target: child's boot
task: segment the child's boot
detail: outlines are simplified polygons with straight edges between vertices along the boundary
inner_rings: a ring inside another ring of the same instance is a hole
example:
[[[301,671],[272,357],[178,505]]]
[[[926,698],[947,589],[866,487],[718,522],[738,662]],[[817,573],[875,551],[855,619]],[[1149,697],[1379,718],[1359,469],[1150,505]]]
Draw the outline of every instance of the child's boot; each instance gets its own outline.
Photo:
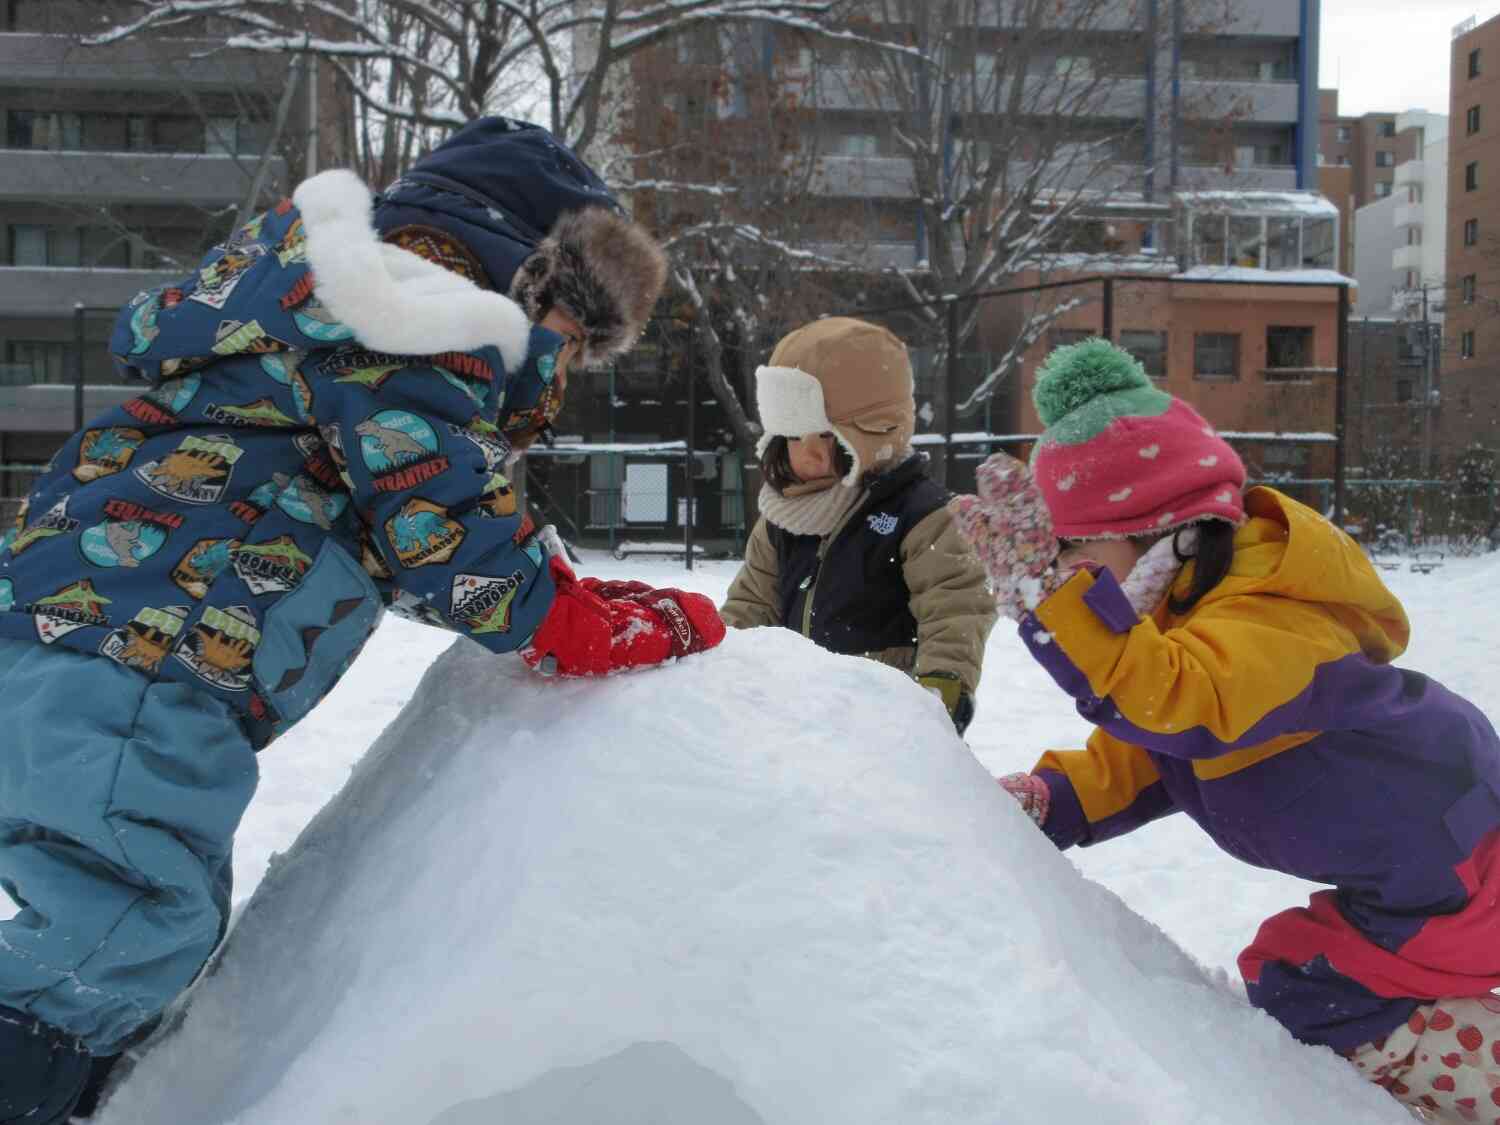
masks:
[[[0,1125],[61,1125],[66,1122],[89,1078],[91,1055],[78,1041],[22,1012],[0,1006]]]

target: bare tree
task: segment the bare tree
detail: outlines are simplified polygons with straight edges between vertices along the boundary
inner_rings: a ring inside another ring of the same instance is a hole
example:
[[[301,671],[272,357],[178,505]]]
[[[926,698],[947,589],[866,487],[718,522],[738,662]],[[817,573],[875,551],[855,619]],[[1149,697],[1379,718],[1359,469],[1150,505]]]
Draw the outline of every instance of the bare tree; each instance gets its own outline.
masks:
[[[597,139],[612,75],[634,55],[699,27],[747,22],[810,27],[832,6],[832,0],[605,0],[584,4],[571,0],[135,0],[139,15],[85,40],[99,46],[144,33],[199,25],[207,18],[229,31],[220,38],[223,49],[313,55],[334,68],[362,108],[356,150],[365,171],[400,170],[401,164],[455,127],[486,113],[511,111],[530,100],[554,133],[585,154]],[[584,52],[573,51],[575,42],[588,45]]]

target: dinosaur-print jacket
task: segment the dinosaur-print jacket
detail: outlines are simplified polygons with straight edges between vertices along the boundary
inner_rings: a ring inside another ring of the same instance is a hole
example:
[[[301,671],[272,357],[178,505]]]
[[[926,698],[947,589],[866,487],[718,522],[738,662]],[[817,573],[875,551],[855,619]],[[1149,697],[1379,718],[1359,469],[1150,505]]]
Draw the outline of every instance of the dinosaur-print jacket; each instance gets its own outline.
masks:
[[[0,545],[0,634],[101,654],[154,679],[184,682],[230,702],[258,747],[301,717],[332,687],[377,625],[385,606],[463,633],[498,652],[519,648],[540,623],[554,595],[543,552],[505,477],[507,418],[528,419],[549,385],[560,337],[530,324],[515,303],[378,240],[370,223],[370,193],[351,172],[329,172],[305,182],[292,199],[248,223],[185,280],[139,296],[120,314],[110,349],[144,393],[94,419],[59,451]]]

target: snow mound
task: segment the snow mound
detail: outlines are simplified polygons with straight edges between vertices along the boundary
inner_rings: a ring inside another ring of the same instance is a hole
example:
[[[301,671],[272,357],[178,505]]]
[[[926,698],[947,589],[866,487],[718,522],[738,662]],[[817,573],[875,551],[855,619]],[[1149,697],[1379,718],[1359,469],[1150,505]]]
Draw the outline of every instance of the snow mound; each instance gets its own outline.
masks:
[[[594,682],[543,680],[462,640],[432,665],[415,697],[288,853],[277,857],[176,1029],[148,1052],[98,1118],[99,1124],[578,1125],[803,1125],[807,1123],[1218,1123],[1407,1121],[1406,1113],[1326,1051],[1306,1050],[1053,850],[955,736],[938,702],[890,668],[828,654],[783,629],[733,633],[718,651],[663,669]]]

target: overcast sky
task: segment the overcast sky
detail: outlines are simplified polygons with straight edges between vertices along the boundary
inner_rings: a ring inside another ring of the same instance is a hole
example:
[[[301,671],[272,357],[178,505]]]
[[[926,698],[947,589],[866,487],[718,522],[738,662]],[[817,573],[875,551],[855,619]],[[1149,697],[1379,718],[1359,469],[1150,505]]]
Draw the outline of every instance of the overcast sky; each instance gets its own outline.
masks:
[[[1500,0],[1322,0],[1322,17],[1319,86],[1340,89],[1340,114],[1352,116],[1375,111],[1398,112],[1412,108],[1447,114],[1449,89],[1448,69],[1452,27],[1473,15],[1482,23],[1500,13]]]

